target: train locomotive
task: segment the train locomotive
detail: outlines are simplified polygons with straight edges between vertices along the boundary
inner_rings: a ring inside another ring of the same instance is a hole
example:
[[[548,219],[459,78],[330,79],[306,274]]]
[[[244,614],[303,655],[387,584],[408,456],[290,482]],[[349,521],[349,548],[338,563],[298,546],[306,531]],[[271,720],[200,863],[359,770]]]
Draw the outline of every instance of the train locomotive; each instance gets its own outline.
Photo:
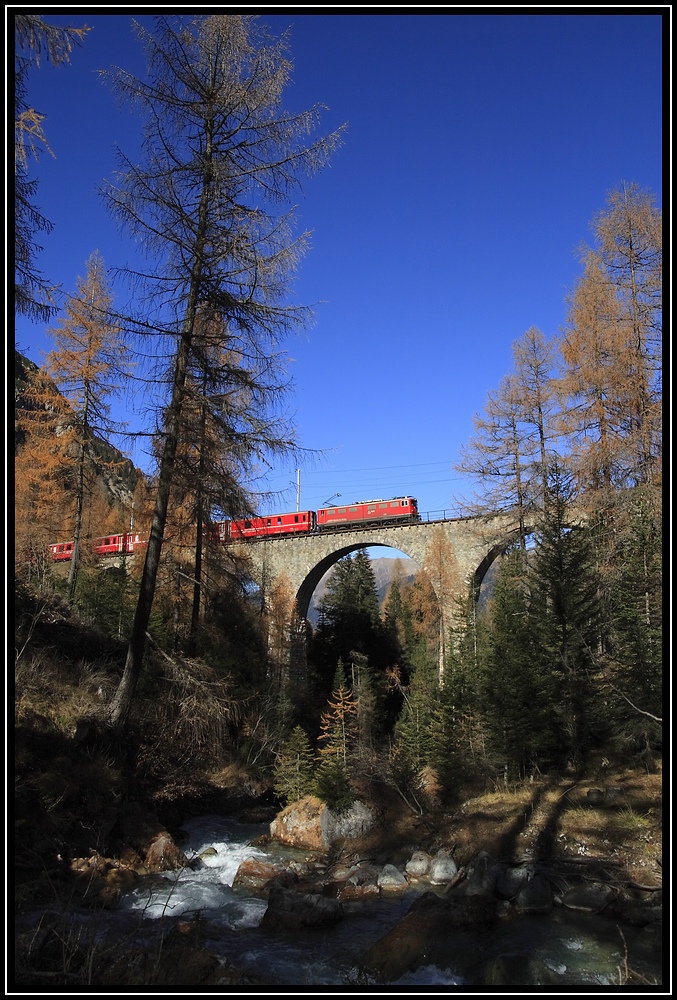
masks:
[[[211,535],[216,542],[223,543],[263,539],[271,537],[305,535],[318,532],[347,530],[362,527],[366,528],[384,523],[408,523],[418,521],[420,517],[416,499],[409,496],[360,501],[349,505],[324,507],[317,511],[307,510],[266,516],[218,521],[212,526]],[[132,554],[147,545],[147,532],[135,532],[115,535],[108,535],[94,540],[93,551],[98,555]],[[51,544],[50,551],[53,561],[71,560],[74,543],[70,542]]]

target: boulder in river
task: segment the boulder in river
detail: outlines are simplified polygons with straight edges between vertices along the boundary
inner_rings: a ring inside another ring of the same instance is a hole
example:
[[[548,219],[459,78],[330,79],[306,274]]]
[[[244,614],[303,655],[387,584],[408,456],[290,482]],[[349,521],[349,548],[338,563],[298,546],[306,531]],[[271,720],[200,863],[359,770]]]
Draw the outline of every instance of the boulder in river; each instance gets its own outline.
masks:
[[[271,838],[291,846],[323,851],[339,840],[349,840],[361,837],[372,829],[375,823],[374,813],[363,803],[358,800],[345,810],[336,813],[316,796],[308,796],[290,804],[277,815],[270,825]]]
[[[297,929],[303,927],[315,927],[335,923],[342,919],[344,914],[343,907],[339,900],[324,895],[303,893],[275,885],[270,890],[268,906],[260,926],[272,930]]]

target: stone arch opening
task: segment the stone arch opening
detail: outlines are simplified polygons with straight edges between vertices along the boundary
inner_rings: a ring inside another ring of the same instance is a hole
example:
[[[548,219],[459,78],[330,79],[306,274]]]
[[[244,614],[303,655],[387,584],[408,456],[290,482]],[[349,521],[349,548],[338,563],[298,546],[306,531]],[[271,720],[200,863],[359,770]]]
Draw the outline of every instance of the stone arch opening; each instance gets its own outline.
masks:
[[[341,546],[320,560],[306,576],[297,591],[296,602],[298,612],[300,619],[307,619],[313,594],[325,574],[338,562],[347,555],[360,550],[376,548],[392,549],[392,546],[383,542],[373,541],[365,542],[361,541],[357,543],[353,543]],[[418,567],[418,562],[402,548],[398,547],[398,551],[402,552],[403,556],[413,560]]]
[[[520,531],[518,529],[509,533],[500,542],[493,546],[483,559],[475,571],[472,578],[473,594],[476,606],[479,602],[481,590],[486,577],[496,560],[501,558],[507,551],[520,538]],[[532,529],[527,529],[527,534],[532,534]]]

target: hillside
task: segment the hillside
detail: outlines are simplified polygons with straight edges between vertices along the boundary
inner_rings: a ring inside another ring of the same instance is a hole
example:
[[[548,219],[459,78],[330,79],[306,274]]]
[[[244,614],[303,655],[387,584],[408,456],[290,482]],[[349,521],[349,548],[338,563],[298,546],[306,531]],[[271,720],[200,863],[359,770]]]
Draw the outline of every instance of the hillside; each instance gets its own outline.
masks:
[[[110,505],[118,504],[123,508],[130,508],[135,489],[143,474],[121,451],[100,436],[93,434],[90,441],[90,470],[93,474],[94,487],[95,491],[103,494]],[[14,396],[15,422],[15,448],[20,449],[25,442],[26,423],[21,411],[30,411],[34,405],[25,395],[28,377],[40,372],[39,367],[19,352],[15,350]],[[43,379],[47,387],[47,397],[50,393],[60,398],[60,404],[64,401],[56,386],[43,375]],[[68,418],[63,418],[64,427],[69,426]],[[70,406],[66,403],[66,411],[70,410]]]

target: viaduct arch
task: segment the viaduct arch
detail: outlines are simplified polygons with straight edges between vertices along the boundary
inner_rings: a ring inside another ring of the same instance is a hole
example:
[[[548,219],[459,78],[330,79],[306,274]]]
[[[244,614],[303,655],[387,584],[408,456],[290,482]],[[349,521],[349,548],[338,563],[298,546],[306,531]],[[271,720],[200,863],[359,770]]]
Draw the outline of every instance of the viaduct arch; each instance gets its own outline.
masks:
[[[427,571],[441,604],[452,605],[456,598],[466,596],[471,581],[475,581],[477,589],[492,562],[507,546],[520,527],[515,516],[502,514],[488,517],[471,517],[354,529],[331,532],[263,539],[237,545],[250,561],[254,579],[264,594],[268,593],[278,577],[287,576],[295,593],[299,616],[306,619],[313,592],[326,571],[342,557],[361,548],[382,546],[398,549]]]

